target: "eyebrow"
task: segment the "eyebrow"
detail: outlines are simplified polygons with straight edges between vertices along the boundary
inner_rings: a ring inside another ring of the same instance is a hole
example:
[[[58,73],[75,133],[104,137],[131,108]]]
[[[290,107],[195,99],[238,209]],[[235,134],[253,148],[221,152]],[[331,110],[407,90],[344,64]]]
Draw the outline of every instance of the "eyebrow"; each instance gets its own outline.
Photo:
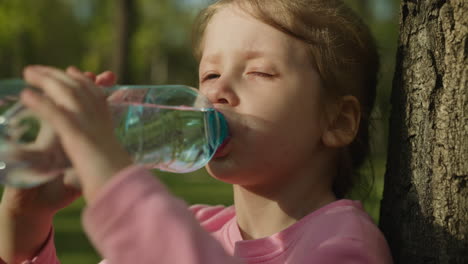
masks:
[[[239,52],[239,56],[240,56],[248,60],[257,59],[255,58],[263,57],[267,55],[267,53],[261,50],[246,50],[248,51],[243,51]],[[213,54],[207,55],[207,56],[203,58],[203,61],[207,63],[215,64],[219,63],[222,59],[222,57],[220,53],[215,53]]]
[[[206,63],[217,64],[221,61],[221,57],[220,53],[214,53],[216,54],[212,54],[205,56],[203,56],[201,61],[205,62]]]
[[[244,52],[243,56],[248,60],[257,58],[266,56],[267,54],[267,53],[261,50],[248,50]]]

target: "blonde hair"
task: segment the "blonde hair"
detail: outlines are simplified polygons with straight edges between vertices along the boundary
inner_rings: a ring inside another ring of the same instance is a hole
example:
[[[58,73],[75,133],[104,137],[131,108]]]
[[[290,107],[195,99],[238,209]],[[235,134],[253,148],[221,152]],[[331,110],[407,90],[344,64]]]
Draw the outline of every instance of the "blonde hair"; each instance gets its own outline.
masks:
[[[200,60],[202,53],[202,45],[204,32],[211,18],[220,8],[229,4],[236,4],[257,19],[289,35],[306,43],[310,49],[311,59],[322,80],[325,94],[331,99],[346,95],[352,95],[358,98],[361,108],[361,120],[359,130],[354,141],[342,151],[339,161],[340,165],[333,183],[333,191],[338,198],[344,197],[354,184],[358,169],[362,166],[369,152],[369,118],[374,104],[379,66],[379,58],[374,40],[368,28],[356,14],[340,0],[219,0],[202,11],[196,21],[194,31],[194,54]]]

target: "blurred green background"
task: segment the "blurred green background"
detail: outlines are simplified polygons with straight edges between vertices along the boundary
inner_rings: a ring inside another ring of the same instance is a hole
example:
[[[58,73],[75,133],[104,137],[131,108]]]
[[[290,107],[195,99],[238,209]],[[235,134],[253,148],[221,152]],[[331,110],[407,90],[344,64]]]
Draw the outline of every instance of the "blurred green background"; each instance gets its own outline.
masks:
[[[212,1],[206,0],[30,0],[17,1],[0,0],[0,79],[21,77],[23,66],[30,64],[45,64],[64,68],[69,65],[75,65],[85,70],[98,73],[109,69],[115,71],[119,77],[119,83],[132,84],[185,84],[197,87],[197,64],[191,53],[191,24],[197,12]],[[382,65],[380,86],[378,90],[376,107],[373,116],[372,136],[373,144],[372,160],[363,170],[366,181],[350,198],[362,200],[368,212],[378,221],[378,217],[383,183],[387,145],[387,131],[390,106],[389,101],[398,33],[399,0],[346,0],[357,11],[370,26],[377,40],[381,56]],[[83,200],[79,199],[69,207],[60,212],[55,219],[57,253],[63,264],[97,263],[100,258],[92,248],[82,230],[80,219],[81,211],[84,205]],[[183,175],[155,172],[175,194],[183,198],[190,204],[198,203],[231,205],[232,201],[230,186],[210,178],[203,169],[194,173]]]

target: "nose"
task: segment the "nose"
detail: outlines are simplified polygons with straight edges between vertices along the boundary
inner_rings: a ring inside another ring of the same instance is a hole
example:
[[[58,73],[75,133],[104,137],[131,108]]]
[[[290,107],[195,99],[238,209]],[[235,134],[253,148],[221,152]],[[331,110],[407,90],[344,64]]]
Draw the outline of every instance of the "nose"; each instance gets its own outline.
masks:
[[[234,89],[232,83],[228,82],[226,79],[220,78],[213,83],[202,87],[201,92],[209,99],[211,103],[216,104],[230,105],[231,107],[239,105],[239,98]]]

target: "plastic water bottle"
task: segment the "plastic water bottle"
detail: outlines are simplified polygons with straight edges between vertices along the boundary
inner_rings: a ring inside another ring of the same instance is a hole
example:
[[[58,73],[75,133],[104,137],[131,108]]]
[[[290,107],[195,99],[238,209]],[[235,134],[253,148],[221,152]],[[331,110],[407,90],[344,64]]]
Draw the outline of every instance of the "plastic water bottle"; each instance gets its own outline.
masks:
[[[183,173],[190,172],[201,168],[210,160],[218,148],[228,136],[227,124],[222,114],[215,110],[209,100],[193,88],[181,85],[118,85],[109,89],[108,103],[115,123],[115,133],[121,143],[133,157],[135,161],[148,167],[170,172]],[[28,86],[23,80],[5,80],[0,82],[0,183],[17,187],[33,187],[50,180],[64,171],[70,164],[59,144],[57,138],[54,133],[46,123],[38,118],[18,101],[21,90]],[[35,151],[42,145],[58,145],[55,151]]]

